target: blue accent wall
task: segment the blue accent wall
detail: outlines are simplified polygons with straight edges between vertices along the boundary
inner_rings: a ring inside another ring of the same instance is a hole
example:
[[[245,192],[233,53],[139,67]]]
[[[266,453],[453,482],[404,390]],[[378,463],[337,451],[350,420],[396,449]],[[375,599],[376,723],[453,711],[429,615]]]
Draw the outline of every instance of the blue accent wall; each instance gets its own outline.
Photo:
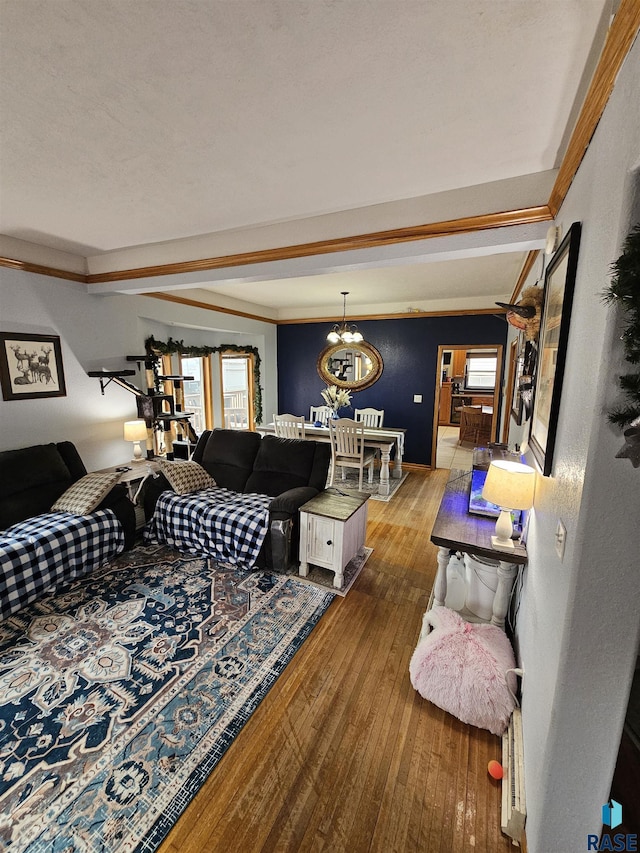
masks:
[[[372,387],[352,394],[352,406],[359,408],[370,406],[385,409],[384,424],[390,426],[407,428],[404,461],[430,465],[433,424],[437,352],[440,345],[506,344],[507,326],[504,317],[493,315],[425,317],[361,321],[357,324],[365,339],[378,349],[384,362],[383,374]],[[309,416],[310,405],[323,405],[321,392],[325,385],[317,371],[317,358],[327,344],[326,337],[330,324],[325,323],[286,324],[278,327],[277,357],[278,371],[278,412]],[[422,394],[423,404],[413,403],[413,394]],[[342,416],[353,417],[353,410],[348,408],[340,411]],[[273,412],[264,412],[265,423],[271,421]]]

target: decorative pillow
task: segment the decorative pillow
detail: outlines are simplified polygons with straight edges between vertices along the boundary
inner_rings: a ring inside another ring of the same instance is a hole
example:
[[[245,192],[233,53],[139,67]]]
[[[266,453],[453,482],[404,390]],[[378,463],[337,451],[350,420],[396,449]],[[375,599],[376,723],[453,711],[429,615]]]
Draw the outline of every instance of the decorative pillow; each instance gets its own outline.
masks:
[[[170,461],[160,460],[157,465],[177,494],[187,494],[208,488],[212,488],[216,486],[215,480],[209,474],[200,464],[192,461]]]
[[[507,671],[516,666],[511,644],[503,630],[493,625],[467,623],[455,612],[445,607],[436,606],[426,613],[423,622],[424,630],[430,626],[432,630],[420,640],[410,661],[409,670],[412,685],[423,697],[466,723],[487,729],[498,736],[504,733],[516,704],[515,693],[517,686],[515,674]]]
[[[104,473],[94,472],[84,476],[67,489],[56,501],[51,507],[52,511],[64,511],[79,515],[85,515],[93,512],[121,478],[121,472],[110,472]]]

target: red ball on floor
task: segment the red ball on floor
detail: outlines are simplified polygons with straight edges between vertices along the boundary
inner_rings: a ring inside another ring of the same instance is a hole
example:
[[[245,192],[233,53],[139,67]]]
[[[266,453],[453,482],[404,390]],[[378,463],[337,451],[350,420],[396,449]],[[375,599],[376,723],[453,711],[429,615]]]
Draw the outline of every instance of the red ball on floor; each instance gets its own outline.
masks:
[[[503,779],[504,774],[504,770],[501,764],[496,760],[491,760],[488,764],[488,772],[491,777],[497,780]]]

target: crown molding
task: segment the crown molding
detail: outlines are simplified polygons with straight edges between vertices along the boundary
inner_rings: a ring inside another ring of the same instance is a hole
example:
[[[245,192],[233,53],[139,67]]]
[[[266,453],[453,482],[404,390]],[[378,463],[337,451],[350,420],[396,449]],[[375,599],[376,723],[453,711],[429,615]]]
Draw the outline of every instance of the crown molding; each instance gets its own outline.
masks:
[[[622,0],[608,32],[602,52],[564,156],[548,203],[553,219],[557,215],[586,152],[592,137],[603,113],[621,67],[640,29],[640,2],[636,0]]]
[[[137,295],[148,297],[197,308],[214,311],[220,313],[237,316],[268,323],[275,324],[278,322],[272,318],[257,315],[226,307],[217,306],[213,304],[171,294],[160,292],[150,292]]]
[[[496,308],[474,309],[464,310],[460,309],[429,311],[418,310],[410,312],[359,315],[350,313],[349,320],[359,322],[373,320],[406,319],[411,319],[429,317],[455,316],[499,315],[506,314],[506,310],[496,305]],[[329,317],[298,318],[277,320],[276,325],[295,325],[316,323],[331,324],[336,322],[336,315]]]
[[[539,254],[540,250],[531,250],[528,253],[511,296],[509,300],[509,304],[515,304],[530,272]]]
[[[6,257],[0,257],[0,266],[18,270],[77,282],[87,284],[87,274],[77,273],[53,267],[28,262]]]
[[[335,316],[328,317],[298,318],[278,320],[271,318],[252,314],[176,295],[159,292],[150,292],[138,295],[198,308],[251,319],[276,325],[293,325],[319,323],[335,323]],[[350,315],[350,319],[356,321],[398,319],[413,319],[419,317],[459,316],[480,315],[484,314],[493,315],[506,314],[506,310],[496,306],[496,309],[445,310],[431,311],[412,311],[412,312],[358,315]]]

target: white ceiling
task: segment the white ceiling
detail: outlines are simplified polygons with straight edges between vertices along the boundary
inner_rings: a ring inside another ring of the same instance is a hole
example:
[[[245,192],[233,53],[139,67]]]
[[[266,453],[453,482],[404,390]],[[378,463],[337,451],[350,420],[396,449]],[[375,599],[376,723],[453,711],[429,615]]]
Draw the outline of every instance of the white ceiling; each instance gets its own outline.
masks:
[[[363,233],[382,227],[396,227],[481,213],[545,203],[597,58],[616,0],[173,0],[0,0],[0,232],[14,249],[22,241],[84,258],[87,270],[141,266],[136,259],[205,257],[232,253],[224,247],[276,223],[273,246],[325,238]],[[526,253],[503,248],[473,263],[468,257],[392,265],[340,271],[334,259],[331,274],[278,279],[277,267],[261,281],[214,282],[206,278],[181,285],[267,308],[275,317],[336,310],[343,289],[354,293],[352,305],[421,307],[467,294],[487,303],[510,294]],[[486,183],[495,191],[477,192]]]

